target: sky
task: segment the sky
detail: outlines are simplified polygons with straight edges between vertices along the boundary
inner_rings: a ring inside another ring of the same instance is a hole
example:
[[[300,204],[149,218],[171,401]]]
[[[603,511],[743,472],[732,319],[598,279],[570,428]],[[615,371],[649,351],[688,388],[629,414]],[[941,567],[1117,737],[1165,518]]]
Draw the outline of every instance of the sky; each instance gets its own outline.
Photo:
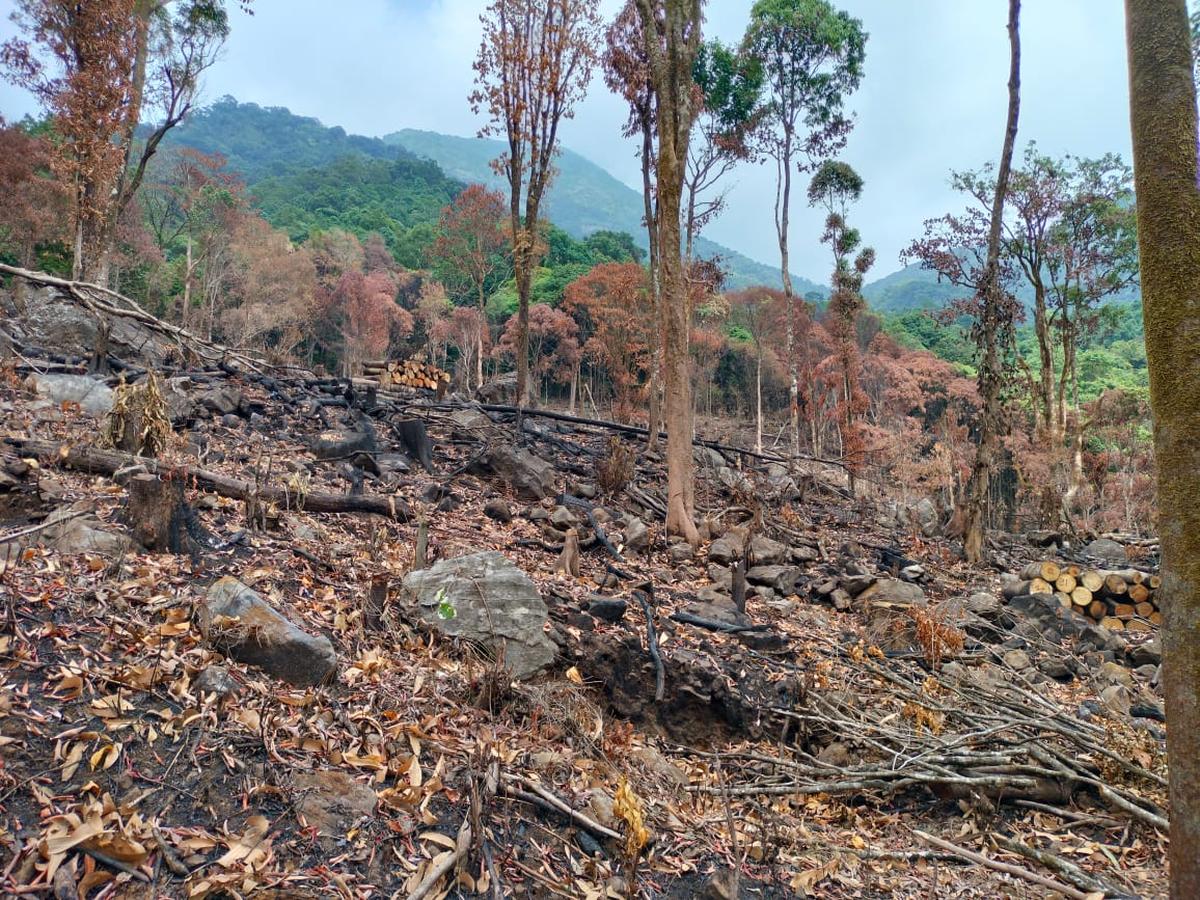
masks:
[[[899,251],[921,232],[922,222],[961,205],[948,184],[951,170],[975,168],[999,156],[1007,101],[1008,49],[1005,0],[835,0],[835,4],[861,20],[868,34],[864,83],[850,101],[857,124],[841,157],[861,173],[866,190],[849,217],[878,253],[874,278],[899,268]],[[408,127],[471,136],[484,124],[468,105],[483,0],[257,0],[252,17],[234,10],[231,37],[203,86],[206,100],[228,95],[265,106],[282,106],[355,133],[377,136]],[[1032,0],[1022,10],[1022,96],[1018,148],[1033,140],[1047,153],[1098,156],[1112,151],[1130,159],[1128,98],[1122,0]],[[775,166],[746,164],[730,175],[727,210],[704,234],[769,265],[779,262],[773,219]],[[638,189],[640,176],[633,143],[620,137],[626,110],[596,76],[574,118],[562,127],[562,142]],[[803,176],[792,206],[792,271],[823,283],[831,269],[827,249],[820,244],[821,216],[806,206]],[[753,0],[707,0],[705,35],[736,43],[743,34]],[[33,99],[0,81],[0,113],[11,120],[37,110]],[[0,38],[11,36],[13,0],[0,0]],[[619,5],[618,0],[600,0],[607,19]]]

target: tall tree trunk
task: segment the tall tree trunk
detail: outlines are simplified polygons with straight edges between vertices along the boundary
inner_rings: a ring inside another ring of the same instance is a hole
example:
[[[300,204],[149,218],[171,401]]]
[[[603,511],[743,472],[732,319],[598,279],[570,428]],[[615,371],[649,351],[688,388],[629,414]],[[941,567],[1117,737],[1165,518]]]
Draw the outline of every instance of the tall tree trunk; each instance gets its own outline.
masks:
[[[992,210],[986,267],[981,288],[982,311],[981,334],[983,356],[979,372],[979,388],[982,401],[979,444],[967,491],[965,517],[964,552],[968,562],[979,562],[983,557],[985,523],[992,474],[995,468],[1000,444],[1002,374],[999,342],[1005,303],[998,274],[1002,218],[1018,124],[1020,99],[1020,49],[1019,26],[1020,0],[1009,0],[1008,30],[1010,42],[1010,66],[1007,121]]]
[[[481,280],[479,287],[480,317],[478,342],[477,377],[477,386],[482,387],[484,380],[483,358],[484,350],[484,336],[488,329],[488,323],[486,311],[486,302],[485,283]]]
[[[1053,393],[1053,357],[1046,305],[1045,289],[1039,276],[1034,278],[1035,295],[1034,324],[1039,351],[1039,371],[1038,394],[1035,400],[1035,407],[1044,431],[1044,437],[1050,441],[1052,452],[1058,453],[1060,441],[1056,432],[1052,401]]]
[[[642,118],[643,141],[641,160],[643,185],[644,217],[647,229],[648,243],[649,289],[652,310],[657,319],[660,315],[660,281],[656,202],[651,170],[654,153],[652,121],[647,117]],[[662,383],[662,343],[661,338],[652,349],[651,362],[651,380],[649,396],[649,414],[647,444],[648,449],[657,449],[662,421],[661,387]]]
[[[1170,896],[1175,900],[1200,898],[1200,504],[1200,415],[1200,252],[1200,194],[1197,189],[1197,111],[1186,0],[1126,0],[1132,135],[1143,309],[1157,467],[1159,528],[1162,551],[1163,644],[1170,787]]]
[[[762,351],[760,346],[756,355],[756,452],[763,453],[763,443],[762,439],[763,429],[762,406]]]
[[[789,263],[789,251],[790,197],[792,173],[792,135],[789,128],[785,133],[782,153],[778,162],[776,211],[776,227],[781,260],[781,278],[785,299],[785,319],[786,325],[785,350],[787,357],[789,396],[790,445],[793,453],[798,455],[800,451],[799,412],[799,379],[797,355],[797,300],[794,296]]]

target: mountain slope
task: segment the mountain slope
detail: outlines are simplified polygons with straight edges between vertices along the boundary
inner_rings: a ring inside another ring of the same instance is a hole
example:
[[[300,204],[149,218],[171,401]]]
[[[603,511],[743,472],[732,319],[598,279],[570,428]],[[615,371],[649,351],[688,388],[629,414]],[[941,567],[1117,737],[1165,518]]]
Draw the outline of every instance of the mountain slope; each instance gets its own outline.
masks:
[[[601,229],[624,231],[635,236],[641,246],[645,244],[642,195],[575,151],[565,149],[555,162],[560,172],[551,185],[547,198],[547,218],[577,238]],[[506,188],[506,183],[491,167],[491,162],[505,149],[499,141],[459,137],[427,131],[406,129],[383,136],[382,141],[418,156],[436,161],[449,176],[465,181],[480,182],[496,188]],[[729,286],[735,288],[758,284],[779,285],[779,268],[758,262],[719,244],[700,237],[697,243],[698,252],[705,257],[720,256],[730,272]],[[794,287],[800,295],[811,291],[826,292],[825,287],[793,274]]]

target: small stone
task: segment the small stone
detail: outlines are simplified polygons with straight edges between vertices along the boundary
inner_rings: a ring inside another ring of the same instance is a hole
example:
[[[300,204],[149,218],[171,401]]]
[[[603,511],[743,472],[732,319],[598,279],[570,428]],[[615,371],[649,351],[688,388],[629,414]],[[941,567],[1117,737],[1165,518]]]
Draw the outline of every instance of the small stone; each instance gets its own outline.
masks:
[[[496,521],[503,523],[507,523],[511,521],[512,517],[512,512],[507,502],[500,498],[493,498],[484,505],[483,511],[486,516]]]
[[[857,596],[865,591],[876,583],[877,579],[874,575],[851,575],[841,580],[841,586],[846,592],[852,596]]]
[[[378,797],[371,788],[357,782],[347,774],[336,770],[297,773],[293,780],[293,785],[299,796],[296,808],[321,836],[344,837],[347,830],[359,819],[370,816],[374,811]]]
[[[732,601],[728,587],[723,587],[720,585],[708,585],[698,589],[697,596],[701,602],[711,604],[730,604]]]
[[[1131,708],[1130,691],[1122,684],[1110,684],[1101,691],[1099,698],[1103,708],[1112,716],[1128,716]]]
[[[587,610],[590,615],[596,618],[609,623],[618,623],[624,616],[628,605],[626,600],[621,598],[605,597],[598,597],[589,602]]]
[[[624,534],[624,543],[625,549],[636,552],[644,550],[649,544],[649,531],[647,526],[640,518],[630,517],[625,525]]]
[[[685,542],[671,545],[668,549],[668,555],[671,560],[676,563],[681,563],[689,561],[694,558],[694,551],[690,545]]]
[[[575,514],[571,510],[564,506],[557,506],[550,515],[550,523],[560,530],[565,530],[578,524]]]
[[[820,558],[819,552],[816,548],[805,545],[791,547],[790,554],[792,562],[799,564],[804,564],[818,561]]]
[[[853,604],[852,598],[848,592],[840,588],[831,592],[829,595],[835,609],[839,611],[846,611],[850,610]]]
[[[680,786],[686,785],[689,779],[686,773],[673,763],[665,758],[654,748],[650,746],[644,746],[633,749],[630,755],[648,771],[662,780]]]
[[[965,610],[983,618],[991,618],[999,614],[1001,607],[1001,600],[996,594],[987,592],[977,592],[968,597],[964,606]]]
[[[1062,658],[1046,656],[1039,660],[1038,667],[1044,674],[1058,681],[1064,682],[1073,680],[1074,674],[1070,668]]]
[[[243,424],[241,418],[235,414],[230,413],[222,416],[221,419],[221,423],[224,427],[232,429],[240,427]]]
[[[733,869],[723,868],[714,873],[705,884],[698,896],[700,900],[740,900],[740,888],[738,874]]]
[[[598,494],[598,489],[596,485],[590,482],[581,482],[575,486],[574,493],[578,496],[585,499],[594,499]]]
[[[460,502],[458,498],[452,495],[448,495],[438,502],[435,510],[442,512],[449,512],[455,510],[460,506]]]
[[[208,665],[198,675],[195,682],[197,692],[205,694],[215,694],[220,698],[234,695],[240,690],[240,685],[225,667],[217,665]]]
[[[613,829],[618,825],[614,810],[614,799],[604,790],[598,788],[591,791],[588,803],[589,809],[594,819],[600,824]]]
[[[449,487],[438,482],[427,482],[421,488],[418,493],[418,497],[422,500],[429,503],[434,503],[449,495],[450,491]]]
[[[746,580],[752,584],[764,585],[785,596],[789,595],[795,592],[796,583],[802,573],[798,567],[778,565],[766,565],[752,567],[746,573]]]
[[[1155,721],[1163,722],[1167,721],[1162,706],[1158,702],[1142,699],[1137,702],[1132,704],[1130,708],[1130,715],[1135,718],[1151,719]]]
[[[1134,674],[1146,681],[1153,682],[1158,673],[1158,666],[1151,664],[1145,664],[1134,669]]]
[[[835,741],[822,749],[817,755],[817,760],[841,768],[848,768],[854,761],[846,744]]]
[[[1007,651],[1004,655],[1003,660],[1006,666],[1016,671],[1023,671],[1031,667],[1032,664],[1029,656],[1024,650],[1016,649]]]

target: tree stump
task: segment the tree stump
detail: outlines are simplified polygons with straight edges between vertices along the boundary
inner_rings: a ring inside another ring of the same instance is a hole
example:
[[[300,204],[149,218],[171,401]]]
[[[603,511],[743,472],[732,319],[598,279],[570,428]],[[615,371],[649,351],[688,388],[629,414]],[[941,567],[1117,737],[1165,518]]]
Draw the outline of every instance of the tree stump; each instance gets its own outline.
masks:
[[[126,512],[126,519],[134,538],[148,550],[156,552],[182,553],[191,552],[194,546],[188,531],[189,518],[192,514],[184,498],[182,480],[164,480],[152,474],[139,474],[130,479],[128,486],[129,496]]]

